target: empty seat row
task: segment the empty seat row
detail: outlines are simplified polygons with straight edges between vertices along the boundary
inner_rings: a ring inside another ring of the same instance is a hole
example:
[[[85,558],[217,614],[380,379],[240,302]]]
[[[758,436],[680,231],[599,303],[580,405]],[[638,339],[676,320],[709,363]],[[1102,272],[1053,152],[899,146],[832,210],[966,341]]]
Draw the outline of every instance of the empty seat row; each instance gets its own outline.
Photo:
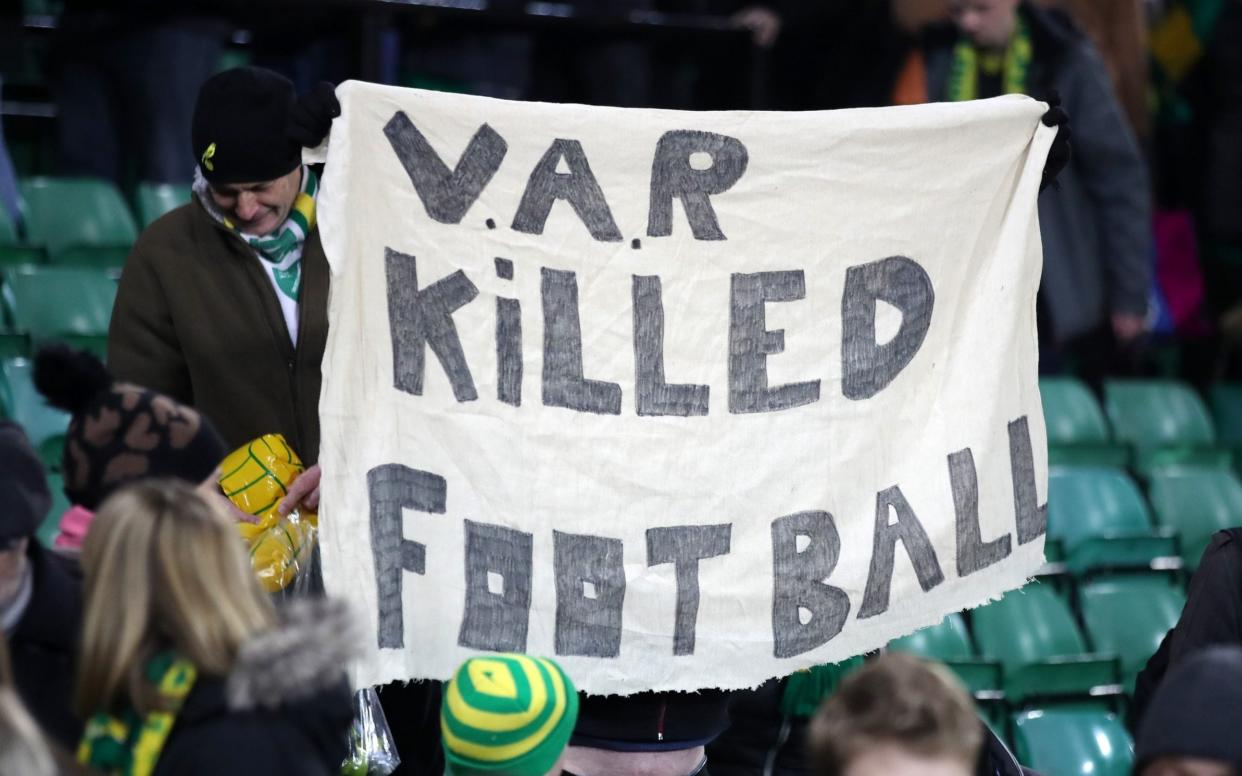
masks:
[[[1009,702],[1019,706],[1038,700],[1100,698],[1133,690],[1134,680],[1169,629],[1176,623],[1184,603],[1184,594],[1163,575],[1147,574],[1100,577],[1083,584],[1077,594],[1083,622],[1081,628],[1069,605],[1047,585],[1036,582],[970,612],[970,630],[961,614],[950,614],[943,622],[892,642],[889,647],[945,662],[979,698],[987,700],[989,691],[1000,690]]]
[[[34,346],[46,340],[60,340],[102,355],[106,349],[106,337],[117,290],[116,281],[104,271],[79,267],[27,266],[9,267],[0,272],[0,357],[29,356]]]
[[[137,221],[117,188],[109,182],[95,179],[38,177],[21,181],[20,187],[24,206],[25,239],[21,240],[15,225],[0,211],[0,265],[41,263],[45,260],[68,266],[120,267],[137,236],[140,223],[144,227],[166,212],[190,200],[189,186],[164,184],[140,184],[135,195]]]
[[[1181,464],[1228,466],[1231,454],[1218,439],[1217,428],[1203,401],[1190,386],[1173,380],[1116,380],[1105,383],[1103,408],[1084,383],[1072,378],[1042,378],[1040,382],[1048,439],[1050,464],[1130,466],[1145,476],[1161,466]],[[1237,432],[1230,429],[1230,439]],[[1242,402],[1242,391],[1236,397]],[[1242,415],[1241,406],[1235,410]]]

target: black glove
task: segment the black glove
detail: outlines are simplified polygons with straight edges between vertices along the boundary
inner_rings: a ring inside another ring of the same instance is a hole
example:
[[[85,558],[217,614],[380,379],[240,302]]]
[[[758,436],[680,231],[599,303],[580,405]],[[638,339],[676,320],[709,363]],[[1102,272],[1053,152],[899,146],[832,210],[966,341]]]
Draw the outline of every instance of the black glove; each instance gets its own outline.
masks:
[[[307,93],[297,98],[289,113],[288,135],[301,146],[314,148],[319,145],[327,135],[331,126],[332,119],[340,115],[341,111],[340,104],[335,95],[335,88],[330,82],[320,82]]]
[[[1049,108],[1041,118],[1042,124],[1059,129],[1049,150],[1042,176],[1040,191],[1054,182],[1057,176],[1066,165],[1071,157],[1071,131],[1068,114],[1060,107],[1061,103],[1058,92],[1053,90],[1047,100]]]

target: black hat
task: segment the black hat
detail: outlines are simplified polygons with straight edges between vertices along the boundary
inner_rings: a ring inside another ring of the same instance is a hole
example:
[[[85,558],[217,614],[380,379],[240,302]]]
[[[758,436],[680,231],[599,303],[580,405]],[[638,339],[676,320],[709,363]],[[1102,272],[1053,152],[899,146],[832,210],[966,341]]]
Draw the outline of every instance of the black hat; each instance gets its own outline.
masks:
[[[65,494],[76,504],[94,511],[114,491],[131,482],[152,477],[173,477],[196,485],[210,477],[227,453],[222,439],[209,420],[192,408],[154,391],[126,383],[116,383],[104,365],[92,354],[59,345],[45,347],[36,355],[34,383],[50,404],[73,414],[66,435],[62,466]]]
[[[301,164],[301,147],[289,136],[289,112],[295,101],[295,87],[286,77],[269,70],[253,67],[240,67],[218,73],[205,82],[199,92],[192,123],[192,151],[204,177],[210,182],[219,184],[268,181],[283,177]]]
[[[0,422],[0,543],[33,535],[49,510],[52,502],[42,464],[20,426],[10,422]]]
[[[1242,676],[1242,648],[1234,646],[1217,646],[1195,653],[1176,665],[1164,676],[1141,723],[1136,742],[1136,774],[1146,764],[1163,757],[1183,757],[1218,761],[1242,768]]]

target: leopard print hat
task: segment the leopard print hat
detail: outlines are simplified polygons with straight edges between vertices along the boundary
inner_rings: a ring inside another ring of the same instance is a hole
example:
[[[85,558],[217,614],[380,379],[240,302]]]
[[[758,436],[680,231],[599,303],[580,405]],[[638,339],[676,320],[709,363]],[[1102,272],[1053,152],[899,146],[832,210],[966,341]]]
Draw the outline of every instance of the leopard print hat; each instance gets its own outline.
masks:
[[[62,464],[65,494],[75,504],[93,511],[114,491],[133,481],[150,478],[175,478],[197,485],[211,475],[227,453],[222,439],[209,420],[197,411],[153,390],[115,381],[102,362],[92,354],[57,344],[40,349],[35,359],[34,382],[49,404],[72,414],[66,436]]]

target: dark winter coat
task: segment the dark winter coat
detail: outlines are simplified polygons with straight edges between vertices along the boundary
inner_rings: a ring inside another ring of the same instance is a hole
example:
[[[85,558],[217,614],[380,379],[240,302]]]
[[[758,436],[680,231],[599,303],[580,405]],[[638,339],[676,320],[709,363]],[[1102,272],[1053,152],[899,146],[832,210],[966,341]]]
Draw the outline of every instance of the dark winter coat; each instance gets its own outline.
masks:
[[[83,726],[71,708],[78,639],[82,616],[82,581],[76,562],[53,553],[31,539],[27,553],[33,576],[31,598],[25,612],[9,638],[9,647],[14,679],[18,692],[30,713],[51,739],[69,751],[75,751]]]
[[[225,678],[200,676],[179,714],[154,770],[156,776],[336,776],[347,753],[348,732],[353,716],[351,694],[342,668],[354,655],[362,636],[344,604],[320,598],[291,603],[284,611],[283,626],[245,644],[231,673]]]
[[[1137,677],[1131,716],[1131,729],[1136,730],[1146,707],[1168,671],[1191,655],[1213,645],[1242,646],[1242,527],[1216,532],[1210,541],[1190,582],[1186,603],[1177,624],[1165,637],[1160,646]]]
[[[195,201],[160,218],[141,234],[124,267],[109,331],[108,364],[117,378],[161,392],[195,407],[211,419],[232,449],[266,433],[282,433],[307,466],[317,462],[319,445],[318,406],[321,382],[320,366],[326,342],[329,270],[317,229],[307,237],[303,255],[297,347],[291,342],[275,291],[252,249]]]
[[[1055,341],[1065,341],[1107,325],[1109,313],[1146,313],[1152,275],[1151,196],[1147,171],[1137,140],[1115,96],[1105,64],[1088,40],[1064,15],[1022,4],[1019,11],[1028,22],[1034,54],[1026,90],[1032,96],[1043,100],[1056,89],[1070,118],[1073,134],[1073,154],[1070,163],[1057,177],[1058,186],[1046,189],[1039,198],[1039,218],[1044,251],[1044,264],[1040,293],[1050,315]],[[944,100],[957,32],[952,25],[938,25],[928,30],[923,43],[928,99],[934,101]]]

